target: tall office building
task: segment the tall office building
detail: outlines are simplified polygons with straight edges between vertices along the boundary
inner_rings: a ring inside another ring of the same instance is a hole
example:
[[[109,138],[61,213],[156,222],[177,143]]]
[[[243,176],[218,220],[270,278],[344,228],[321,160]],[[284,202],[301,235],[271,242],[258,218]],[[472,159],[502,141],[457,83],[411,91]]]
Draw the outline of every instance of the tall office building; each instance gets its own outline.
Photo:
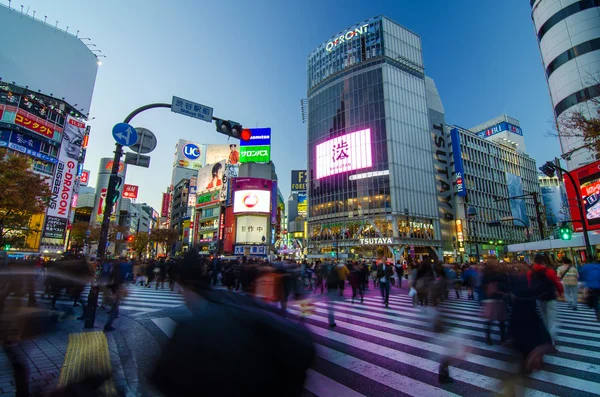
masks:
[[[387,18],[380,16],[359,23],[336,34],[316,48],[308,57],[308,197],[309,201],[308,224],[309,252],[313,255],[329,253],[367,257],[391,257],[407,251],[439,258],[442,254],[440,222],[428,111],[427,94],[420,37]]]
[[[600,95],[600,0],[530,0],[533,21],[556,119],[560,131],[561,119],[573,111],[581,111],[584,115],[597,117],[597,106],[593,103]],[[563,156],[567,161],[568,170],[572,170],[597,160],[595,153],[587,149],[582,139],[560,136],[560,142]]]

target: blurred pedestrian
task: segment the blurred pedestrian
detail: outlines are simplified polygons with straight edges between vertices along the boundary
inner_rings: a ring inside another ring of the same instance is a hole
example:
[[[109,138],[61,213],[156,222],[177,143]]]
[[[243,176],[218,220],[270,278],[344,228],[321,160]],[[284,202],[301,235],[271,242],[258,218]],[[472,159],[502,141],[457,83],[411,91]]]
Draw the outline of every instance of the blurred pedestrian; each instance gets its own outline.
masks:
[[[557,277],[556,272],[545,265],[545,256],[542,254],[536,254],[534,258],[534,262],[532,267],[527,274],[529,286],[534,290],[537,297],[539,308],[546,327],[554,343],[556,342],[556,314],[557,310],[556,303],[556,298],[563,294],[563,285]]]
[[[334,312],[334,303],[342,296],[341,293],[338,293],[339,283],[339,274],[336,268],[336,265],[333,261],[332,263],[325,265],[327,269],[327,275],[326,282],[327,286],[328,302],[328,319],[329,327],[333,329],[336,325],[335,323]]]
[[[342,261],[336,266],[336,270],[338,274],[338,284],[339,292],[340,296],[343,296],[343,293],[345,286],[346,281],[348,276],[350,272],[344,261]]]
[[[393,267],[390,263],[384,261],[379,265],[377,273],[378,280],[380,288],[380,291],[385,307],[388,307],[389,303],[390,286],[391,282],[391,278],[394,272]]]
[[[586,299],[588,306],[594,310],[596,315],[597,321],[600,321],[600,309],[599,305],[600,291],[600,264],[596,262],[584,265],[579,272],[580,278],[585,284],[587,291],[587,295]]]
[[[353,304],[358,293],[360,296],[360,302],[363,303],[364,293],[363,289],[362,276],[362,272],[359,264],[355,263],[352,266],[352,270],[348,278],[350,284],[352,288],[352,302]]]
[[[395,269],[398,282],[398,287],[401,288],[402,288],[402,281],[404,273],[402,262],[398,260],[395,265]]]
[[[431,285],[434,279],[433,270],[430,264],[425,261],[422,261],[417,269],[415,287],[417,294],[419,305],[424,306],[428,306],[429,302],[429,294]]]
[[[109,277],[109,281],[107,286],[112,295],[112,303],[107,322],[104,327],[104,331],[107,332],[117,330],[113,325],[114,320],[119,316],[119,307],[120,301],[124,296],[125,292],[122,286],[124,281],[124,278],[122,266],[122,259],[112,262],[111,271]]]
[[[482,282],[483,304],[483,317],[487,320],[486,325],[486,340],[488,344],[492,344],[490,329],[493,322],[498,322],[502,342],[506,341],[505,322],[507,314],[506,309],[506,305],[504,300],[505,296],[508,292],[508,277],[499,263],[496,257],[491,257],[486,261],[486,265],[483,274]]]
[[[562,282],[565,294],[565,301],[570,304],[571,308],[575,311],[577,310],[578,296],[578,290],[579,274],[577,269],[569,258],[564,257],[562,261],[563,265],[558,269],[557,274],[558,277]]]

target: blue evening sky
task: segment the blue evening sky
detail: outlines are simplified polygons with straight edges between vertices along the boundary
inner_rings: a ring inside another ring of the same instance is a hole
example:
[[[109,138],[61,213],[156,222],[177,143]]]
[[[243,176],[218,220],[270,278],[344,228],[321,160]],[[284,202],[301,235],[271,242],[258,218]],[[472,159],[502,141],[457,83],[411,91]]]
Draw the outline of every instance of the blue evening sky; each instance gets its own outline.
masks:
[[[112,157],[113,145],[110,129],[136,107],[153,102],[170,102],[172,94],[214,107],[214,116],[238,121],[249,127],[271,127],[273,131],[272,151],[284,197],[289,195],[290,170],[306,168],[306,124],[302,124],[300,100],[306,97],[306,57],[318,45],[345,28],[373,16],[383,14],[421,36],[426,73],[435,80],[445,107],[447,122],[468,128],[504,113],[520,119],[528,152],[540,164],[560,153],[557,139],[547,135],[552,131],[552,109],[530,15],[529,1],[520,0],[439,0],[341,1],[319,0],[290,1],[284,0],[102,0],[14,0],[12,7],[24,6],[64,28],[90,39],[107,56],[99,70],[92,105],[92,133],[85,168],[93,171],[90,185],[94,187],[99,158]],[[181,138],[204,143],[227,143],[226,137],[216,133],[213,125],[159,109],[137,116],[132,125],[151,129],[158,137],[159,147],[152,153],[151,169],[129,167],[126,183],[141,185],[139,202],[146,202],[160,209],[161,193],[170,184],[175,142]]]

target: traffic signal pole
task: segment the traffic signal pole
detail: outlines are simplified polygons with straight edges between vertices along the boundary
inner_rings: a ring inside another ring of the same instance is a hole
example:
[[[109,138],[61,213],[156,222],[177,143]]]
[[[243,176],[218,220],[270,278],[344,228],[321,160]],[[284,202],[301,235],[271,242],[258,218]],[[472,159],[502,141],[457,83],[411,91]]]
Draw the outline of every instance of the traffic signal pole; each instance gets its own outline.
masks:
[[[108,242],[108,237],[110,226],[110,218],[112,214],[114,206],[113,201],[116,195],[116,188],[119,170],[123,153],[123,146],[116,142],[112,167],[106,196],[97,254],[92,277],[92,282],[88,297],[84,315],[84,328],[94,328],[100,286],[99,285],[99,280]],[[132,112],[125,118],[124,123],[130,123],[135,116],[144,111],[155,108],[171,108],[171,104],[163,103],[155,103],[140,107]]]

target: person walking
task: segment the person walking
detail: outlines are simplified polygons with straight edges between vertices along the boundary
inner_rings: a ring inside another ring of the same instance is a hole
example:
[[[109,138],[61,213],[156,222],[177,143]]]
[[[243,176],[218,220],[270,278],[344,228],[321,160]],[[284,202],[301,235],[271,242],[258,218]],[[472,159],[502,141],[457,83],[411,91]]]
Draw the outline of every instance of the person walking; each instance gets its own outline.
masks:
[[[109,282],[107,286],[112,293],[113,298],[108,320],[104,327],[105,332],[115,331],[116,329],[113,325],[114,320],[119,316],[119,303],[125,292],[121,290],[124,279],[121,260],[112,262],[111,271],[109,277]]]
[[[577,269],[569,258],[565,257],[562,261],[563,265],[558,269],[557,274],[558,277],[562,282],[565,294],[565,298],[566,302],[570,304],[571,308],[575,311],[577,310],[579,273]]]
[[[395,269],[398,281],[398,288],[402,288],[402,281],[404,273],[403,265],[401,261],[399,260],[398,260],[395,265]]]
[[[384,303],[385,307],[388,307],[390,290],[391,278],[394,272],[393,268],[391,264],[386,262],[382,262],[379,266],[377,271],[377,275],[379,283],[381,295]]]
[[[545,258],[543,254],[536,254],[534,258],[534,263],[531,270],[527,272],[527,279],[530,287],[535,291],[540,311],[546,327],[554,344],[556,342],[556,298],[563,294],[563,286],[556,274],[556,272],[545,265]]]
[[[353,263],[352,270],[348,278],[350,285],[352,288],[352,302],[353,304],[358,292],[360,295],[360,302],[363,303],[363,290],[362,275],[362,271],[359,264]]]
[[[336,325],[334,315],[334,304],[339,298],[341,296],[337,291],[339,287],[339,274],[336,268],[336,264],[332,262],[333,263],[328,264],[324,264],[327,270],[327,275],[326,280],[328,299],[328,320],[329,328],[334,328]]]
[[[492,345],[492,340],[490,331],[492,322],[498,322],[502,342],[506,341],[505,323],[507,312],[504,298],[508,291],[508,276],[504,271],[495,256],[487,259],[482,279],[483,307],[483,317],[487,320],[486,325],[486,338],[487,344]]]
[[[596,315],[597,321],[600,321],[600,309],[599,305],[600,291],[600,266],[597,262],[584,265],[579,271],[580,279],[584,282],[587,289],[587,298],[588,306],[594,310]]]
[[[428,306],[429,302],[429,297],[430,287],[434,279],[433,269],[430,264],[424,261],[419,264],[416,276],[415,288],[417,292],[418,301],[421,306]]]
[[[345,283],[350,272],[345,262],[341,261],[336,267],[336,270],[338,274],[338,281],[339,295],[343,297],[343,292],[345,287]]]

